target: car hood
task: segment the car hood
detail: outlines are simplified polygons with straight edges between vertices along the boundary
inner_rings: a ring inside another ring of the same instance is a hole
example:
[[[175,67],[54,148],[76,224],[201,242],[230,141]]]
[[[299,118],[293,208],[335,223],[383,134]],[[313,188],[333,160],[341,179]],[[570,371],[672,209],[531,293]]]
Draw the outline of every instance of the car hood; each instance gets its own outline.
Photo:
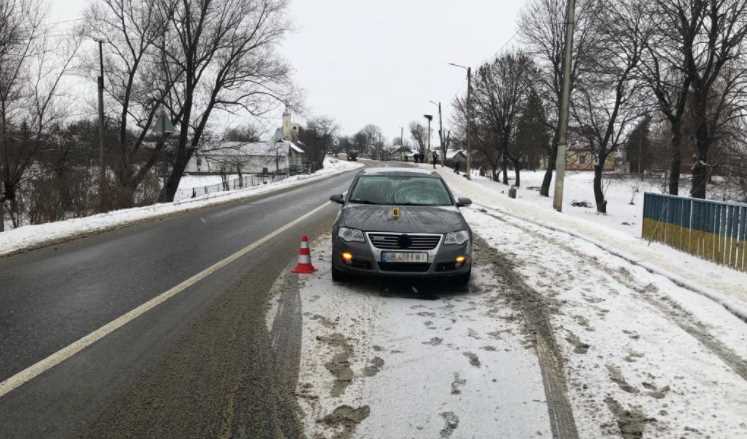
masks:
[[[394,217],[393,212],[394,206],[348,205],[343,208],[341,214],[339,222],[340,226],[358,229],[368,232],[374,231],[381,232],[406,233],[445,233],[468,229],[467,225],[462,215],[456,207],[450,206],[439,207],[407,206],[399,207],[400,211],[399,219]]]

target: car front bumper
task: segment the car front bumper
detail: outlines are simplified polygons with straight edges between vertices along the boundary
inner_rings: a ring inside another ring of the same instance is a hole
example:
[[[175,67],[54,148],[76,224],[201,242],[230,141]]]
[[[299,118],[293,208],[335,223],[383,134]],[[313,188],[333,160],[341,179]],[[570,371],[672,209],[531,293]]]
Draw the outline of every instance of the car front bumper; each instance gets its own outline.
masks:
[[[429,253],[428,264],[386,264],[381,261],[381,250],[374,248],[368,239],[364,242],[346,242],[335,236],[333,240],[332,261],[334,268],[347,274],[378,277],[411,278],[443,278],[456,277],[469,273],[472,265],[472,250],[471,241],[461,245],[440,245]],[[346,263],[341,256],[346,252],[352,253],[352,261]],[[458,256],[466,258],[462,264],[457,263]]]

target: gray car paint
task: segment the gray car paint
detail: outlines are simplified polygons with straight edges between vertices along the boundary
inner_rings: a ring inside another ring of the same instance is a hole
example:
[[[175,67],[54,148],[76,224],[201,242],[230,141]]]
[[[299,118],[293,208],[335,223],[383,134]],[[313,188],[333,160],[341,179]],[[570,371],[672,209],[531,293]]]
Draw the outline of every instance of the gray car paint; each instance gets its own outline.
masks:
[[[392,211],[395,206],[365,205],[347,204],[342,210],[338,225],[367,231],[403,233],[435,233],[442,234],[462,230],[467,230],[468,226],[457,208],[452,206],[436,207],[412,206],[400,206],[400,216],[397,220],[392,216]]]

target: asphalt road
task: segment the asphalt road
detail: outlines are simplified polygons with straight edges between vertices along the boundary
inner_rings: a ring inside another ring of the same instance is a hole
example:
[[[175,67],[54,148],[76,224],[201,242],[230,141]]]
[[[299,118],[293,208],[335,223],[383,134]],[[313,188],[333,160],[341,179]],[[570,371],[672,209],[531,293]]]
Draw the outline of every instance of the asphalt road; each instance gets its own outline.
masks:
[[[302,436],[292,392],[298,360],[297,349],[287,346],[282,357],[273,356],[270,344],[277,341],[266,331],[264,314],[269,290],[280,272],[294,262],[301,234],[315,235],[329,230],[338,209],[330,203],[315,214],[111,334],[71,358],[0,398],[0,438],[134,437],[180,437],[293,438]],[[344,191],[353,177],[352,172],[281,193],[189,213],[6,258],[0,261],[0,383],[207,268],[327,202],[330,195]],[[301,342],[297,337],[289,337],[288,343]],[[287,327],[298,327],[297,322],[287,322]]]

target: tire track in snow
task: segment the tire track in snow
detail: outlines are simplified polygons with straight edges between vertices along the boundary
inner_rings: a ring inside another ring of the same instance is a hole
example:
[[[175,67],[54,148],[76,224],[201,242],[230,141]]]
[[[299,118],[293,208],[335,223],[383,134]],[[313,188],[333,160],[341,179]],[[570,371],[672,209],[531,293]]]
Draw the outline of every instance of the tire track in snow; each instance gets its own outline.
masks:
[[[547,242],[560,249],[586,261],[594,267],[604,272],[631,290],[636,291],[643,300],[661,312],[663,316],[689,334],[697,340],[743,379],[747,381],[747,361],[740,356],[710,333],[706,325],[696,317],[672,301],[662,296],[654,296],[659,290],[653,285],[640,286],[636,283],[629,272],[621,270],[613,270],[596,259],[591,258],[576,249],[558,240],[550,234],[543,234]],[[507,225],[532,235],[538,235],[537,231],[490,213],[486,209],[481,209],[482,213]],[[608,250],[600,247],[600,249],[608,253],[612,258],[619,259],[623,262],[627,262]],[[552,230],[553,233],[563,233]]]

